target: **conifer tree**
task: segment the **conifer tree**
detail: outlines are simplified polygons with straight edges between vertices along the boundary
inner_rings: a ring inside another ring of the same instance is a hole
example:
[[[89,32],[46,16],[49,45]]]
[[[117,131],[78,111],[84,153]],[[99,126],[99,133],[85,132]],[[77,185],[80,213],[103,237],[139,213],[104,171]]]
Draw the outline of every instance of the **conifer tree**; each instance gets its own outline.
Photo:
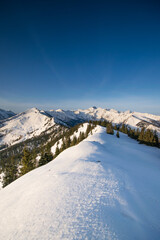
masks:
[[[25,147],[23,151],[23,155],[21,163],[22,165],[22,167],[20,171],[20,174],[23,175],[30,171],[34,169],[34,165],[33,161],[31,157],[31,155],[28,149]]]
[[[114,130],[117,130],[117,125],[115,123]]]
[[[106,127],[107,123],[106,121],[102,121],[102,126],[105,127]]]
[[[66,140],[66,148],[70,147],[71,145],[71,140],[69,136]]]
[[[86,137],[87,137],[92,128],[91,124],[88,124],[86,131]]]
[[[112,134],[113,136],[114,132],[113,127],[111,123],[108,123],[107,125],[107,129],[106,130],[107,134]]]
[[[55,156],[57,156],[61,153],[60,152],[58,145],[57,146],[55,152]]]
[[[147,129],[144,133],[143,138],[143,142],[144,142],[148,145],[150,145],[153,141],[153,135],[149,129]]]
[[[74,136],[72,141],[71,144],[73,146],[77,144],[77,138],[78,137]]]
[[[146,129],[142,128],[139,135],[138,140],[139,141],[141,142],[139,143],[143,143],[144,142],[144,138],[145,130]]]
[[[135,139],[138,139],[140,132],[139,133],[139,128],[137,128],[137,130],[135,132]]]
[[[37,167],[37,159],[36,161],[37,153],[35,148],[34,148],[31,155],[34,166],[35,167]]]
[[[3,183],[2,181],[3,187],[4,187],[11,183],[12,182],[17,179],[17,175],[18,171],[16,162],[13,156],[10,161],[10,162],[7,163],[4,171]]]
[[[128,131],[127,128],[124,123],[123,123],[121,127],[120,126],[120,131],[127,134]]]
[[[155,146],[159,147],[159,142],[158,137],[156,131],[154,131],[154,138]]]
[[[39,166],[41,166],[48,163],[49,162],[53,159],[53,157],[51,153],[47,152],[45,152],[41,157],[41,159],[39,161]]]
[[[80,142],[85,139],[85,136],[84,132],[80,132],[79,139],[78,137],[78,142]]]
[[[120,137],[119,132],[118,130],[116,134],[117,138],[119,138]]]
[[[65,150],[66,149],[66,145],[65,140],[63,137],[62,142],[61,151]]]

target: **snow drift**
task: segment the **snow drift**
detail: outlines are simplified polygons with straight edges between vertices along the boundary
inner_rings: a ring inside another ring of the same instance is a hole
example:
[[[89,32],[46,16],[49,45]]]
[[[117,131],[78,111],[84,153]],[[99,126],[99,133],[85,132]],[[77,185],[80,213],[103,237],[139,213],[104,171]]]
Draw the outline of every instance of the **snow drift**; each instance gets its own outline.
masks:
[[[20,178],[0,191],[0,239],[21,240],[71,239],[126,239],[130,240],[135,239],[149,239],[159,240],[160,232],[160,224],[159,220],[160,214],[160,150],[156,148],[141,145],[127,136],[121,133],[119,139],[114,135],[107,135],[104,128],[98,126],[93,130],[93,134],[79,144],[64,151],[53,161],[46,165],[34,170]]]

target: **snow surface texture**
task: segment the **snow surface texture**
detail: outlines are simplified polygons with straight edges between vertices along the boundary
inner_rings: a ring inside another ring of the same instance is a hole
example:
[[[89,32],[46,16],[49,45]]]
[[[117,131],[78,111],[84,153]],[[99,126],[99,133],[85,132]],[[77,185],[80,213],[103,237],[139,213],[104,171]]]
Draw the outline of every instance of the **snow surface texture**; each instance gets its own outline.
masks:
[[[64,151],[53,161],[41,167],[34,170],[20,178],[0,191],[0,239],[17,240],[55,240],[64,239],[71,240],[84,239],[105,240],[103,239],[141,240],[160,239],[160,149],[138,144],[136,141],[121,133],[119,139],[114,135],[107,135],[104,128],[98,126],[93,130],[93,134],[79,144]]]
[[[39,110],[35,108],[30,109],[11,118],[0,122],[0,146],[6,144],[10,146],[11,145],[21,142],[25,140],[39,135],[44,131],[53,126],[55,123],[64,125],[66,126],[81,122],[92,120],[107,120],[112,122],[115,124],[122,124],[122,123],[126,124],[132,128],[143,127],[151,129],[156,130],[160,138],[160,116],[153,115],[145,113],[132,112],[128,111],[124,112],[119,112],[113,109],[105,109],[92,107],[85,110],[80,109],[76,111],[66,111],[59,109],[55,111],[53,110],[47,111]]]

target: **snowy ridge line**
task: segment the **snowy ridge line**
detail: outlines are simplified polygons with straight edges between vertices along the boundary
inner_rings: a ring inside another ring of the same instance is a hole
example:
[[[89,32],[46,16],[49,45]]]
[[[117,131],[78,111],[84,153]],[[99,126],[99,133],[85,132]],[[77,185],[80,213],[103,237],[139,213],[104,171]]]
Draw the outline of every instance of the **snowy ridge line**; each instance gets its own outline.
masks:
[[[73,140],[73,138],[76,137],[78,139],[81,133],[84,133],[85,135],[88,125],[90,124],[88,123],[83,123],[82,126],[81,126],[69,137],[72,142]],[[60,140],[51,147],[51,151],[53,155],[55,154],[57,146],[59,149],[62,147],[63,142],[63,138],[60,139]]]
[[[125,239],[130,240],[140,239],[151,240],[149,239],[159,240],[160,231],[159,226],[160,206],[159,202],[160,196],[160,161],[159,157],[160,150],[142,145],[131,139],[126,135],[120,132],[120,139],[113,135],[106,134],[106,129],[102,127],[98,126],[93,130],[93,135],[91,135],[77,145],[69,148],[64,151],[55,159],[49,163],[28,173],[9,185],[0,192],[0,210],[1,214],[0,223],[0,231],[2,239],[19,240],[34,239],[43,240],[56,239],[54,240],[71,239],[69,240],[82,239],[121,240]]]
[[[58,131],[52,133],[55,135],[49,134],[48,141],[45,141],[43,147],[43,151],[42,148],[42,143],[37,150],[37,144],[34,148],[32,143],[31,148],[31,149],[27,146],[23,144],[18,150],[18,155],[11,150],[11,158],[12,158],[14,154],[14,158],[16,160],[18,156],[19,161],[18,164],[14,160],[9,158],[5,159],[2,154],[0,157],[4,159],[3,161],[1,158],[1,163],[3,167],[5,163],[5,167],[1,169],[3,170],[0,180],[0,184],[2,185],[0,188],[5,187],[9,184],[14,181],[19,177],[22,176],[21,171],[22,167],[24,169],[23,174],[25,174],[29,171],[46,164],[52,160],[63,151],[66,149],[79,143],[84,139],[91,133],[95,126],[95,125],[87,123],[83,123],[85,124],[80,124],[72,128],[67,130],[63,127],[59,127],[59,128],[63,128]],[[25,157],[23,156],[28,156],[28,165],[26,165],[26,159],[23,163],[22,159]],[[22,153],[20,157],[19,155],[21,150]],[[7,155],[9,150],[7,148]],[[16,169],[14,171],[10,170],[12,169]],[[35,150],[36,152],[37,157],[36,155],[35,157]],[[53,135],[55,137],[52,139]],[[53,146],[52,148],[50,147]]]

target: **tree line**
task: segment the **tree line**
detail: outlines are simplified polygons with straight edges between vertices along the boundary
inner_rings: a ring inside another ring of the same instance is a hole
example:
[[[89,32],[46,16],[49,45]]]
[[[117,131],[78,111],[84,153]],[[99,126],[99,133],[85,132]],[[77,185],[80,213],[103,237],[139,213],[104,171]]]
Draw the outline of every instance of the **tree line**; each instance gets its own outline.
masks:
[[[111,122],[107,121],[99,120],[101,121],[89,121],[96,125],[100,125],[107,128],[106,129],[107,134],[114,134],[114,130],[118,131],[117,132],[116,135],[119,139],[120,135],[119,132],[125,133],[126,134],[131,138],[136,140],[141,144],[145,144],[149,146],[154,146],[159,148],[160,146],[160,144],[156,131],[151,131],[153,130],[143,128],[139,129],[140,128],[135,129],[131,129],[131,128],[124,124],[119,125],[115,124],[113,125]]]
[[[55,158],[64,150],[68,148],[77,144],[86,138],[93,129],[95,126],[92,124],[88,124],[87,128],[85,133],[81,131],[78,138],[74,133],[78,131],[79,127],[84,124],[79,124],[62,133],[59,137],[60,138],[57,137],[51,141],[49,141],[46,145],[42,145],[40,149],[39,154],[40,158],[38,162],[37,157],[37,153],[36,149],[34,149],[30,150],[27,146],[24,147],[22,156],[20,162],[16,160],[16,157],[12,156],[6,163],[4,169],[4,175],[2,185],[3,183],[3,188],[21,176],[36,168],[48,163],[49,162]],[[51,152],[51,147],[55,144],[57,144],[56,150],[54,156]],[[62,144],[60,148],[58,148],[58,144],[61,137],[62,139]],[[72,139],[71,140],[71,135],[73,135]]]
[[[86,132],[81,132],[77,138],[75,134],[81,125],[84,124],[79,124],[73,127],[66,130],[61,131],[59,135],[54,136],[46,143],[37,148],[30,148],[26,146],[23,147],[23,152],[20,156],[19,154],[17,159],[16,155],[11,156],[5,163],[5,164],[1,170],[4,174],[3,181],[3,188],[21,176],[32,170],[49,162],[59,155],[62,151],[68,148],[77,144],[87,137],[92,131],[97,124],[101,126],[106,127],[107,134],[114,134],[114,130],[116,130],[116,135],[118,139],[120,136],[119,132],[125,133],[131,138],[137,140],[141,144],[145,144],[151,146],[160,147],[159,139],[155,131],[154,132],[148,129],[143,128],[139,129],[132,129],[124,124],[120,125],[112,124],[111,122],[105,121],[99,120],[101,121],[90,121],[87,127]],[[51,147],[55,144],[57,144],[54,156],[51,152]],[[58,145],[60,139],[62,139],[62,143],[60,147]],[[38,162],[37,158],[38,153],[41,158]],[[74,136],[71,138],[72,134]]]

